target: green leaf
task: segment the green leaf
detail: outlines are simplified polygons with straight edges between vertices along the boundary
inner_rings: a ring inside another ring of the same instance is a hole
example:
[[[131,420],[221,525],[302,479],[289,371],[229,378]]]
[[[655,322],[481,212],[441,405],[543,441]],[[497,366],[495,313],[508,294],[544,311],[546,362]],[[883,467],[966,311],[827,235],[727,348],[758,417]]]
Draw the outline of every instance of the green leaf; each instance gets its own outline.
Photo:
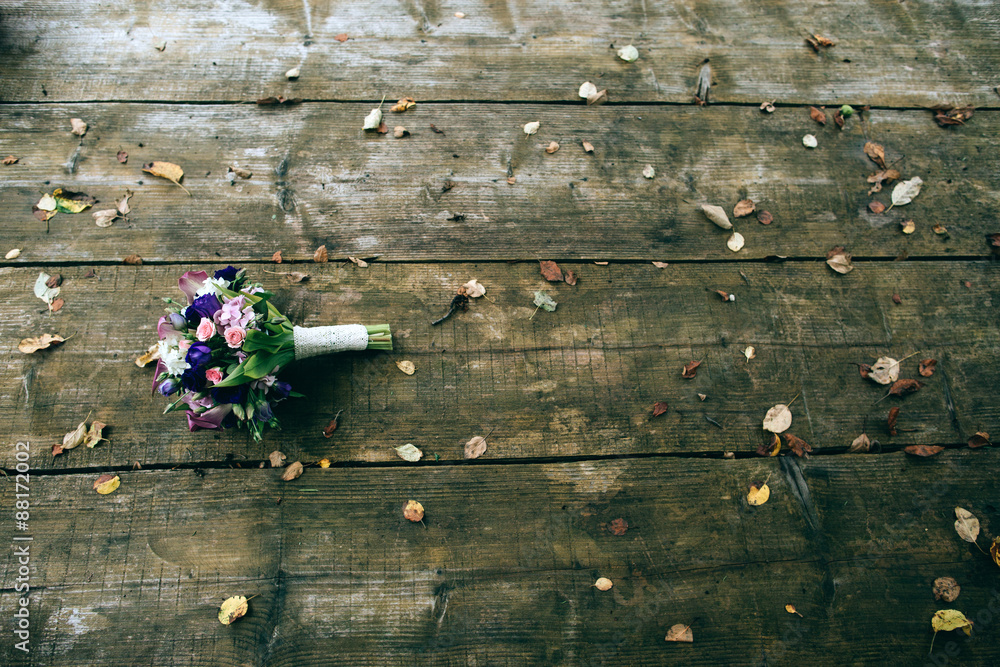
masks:
[[[552,312],[556,310],[557,304],[549,295],[541,291],[536,291],[534,294],[534,304],[539,307],[549,312]]]

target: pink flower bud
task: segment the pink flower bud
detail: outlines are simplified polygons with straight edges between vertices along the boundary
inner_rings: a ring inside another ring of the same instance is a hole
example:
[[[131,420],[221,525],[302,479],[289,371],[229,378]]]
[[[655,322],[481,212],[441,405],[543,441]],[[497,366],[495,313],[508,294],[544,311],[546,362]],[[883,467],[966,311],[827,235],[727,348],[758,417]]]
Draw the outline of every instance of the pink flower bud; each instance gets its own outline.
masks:
[[[230,348],[240,348],[246,336],[246,331],[242,328],[233,326],[226,330],[224,336],[227,343]]]
[[[210,318],[203,317],[198,326],[196,332],[196,338],[202,342],[206,342],[215,335],[216,331],[215,323]]]
[[[223,378],[223,374],[219,368],[212,368],[205,371],[206,379],[210,382],[214,384],[221,382]]]

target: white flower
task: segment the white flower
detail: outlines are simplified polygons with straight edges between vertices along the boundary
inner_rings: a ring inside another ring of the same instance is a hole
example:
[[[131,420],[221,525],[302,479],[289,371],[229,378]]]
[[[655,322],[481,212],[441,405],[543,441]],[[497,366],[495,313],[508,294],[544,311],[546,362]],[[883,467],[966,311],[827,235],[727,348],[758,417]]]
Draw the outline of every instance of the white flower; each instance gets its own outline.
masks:
[[[186,354],[170,341],[165,339],[158,342],[160,359],[165,364],[168,375],[178,376],[182,374],[186,369],[190,368],[190,364],[187,363],[185,359]]]
[[[196,297],[202,296],[208,294],[220,295],[219,287],[228,289],[230,283],[224,279],[218,278],[207,278],[201,288],[197,290]]]

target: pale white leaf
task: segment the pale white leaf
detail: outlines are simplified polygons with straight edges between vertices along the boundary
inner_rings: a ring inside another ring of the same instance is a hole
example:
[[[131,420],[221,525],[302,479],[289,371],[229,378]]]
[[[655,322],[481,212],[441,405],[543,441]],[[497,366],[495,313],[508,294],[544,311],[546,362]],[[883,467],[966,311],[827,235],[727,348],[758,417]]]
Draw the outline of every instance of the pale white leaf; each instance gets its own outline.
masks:
[[[638,50],[632,45],[627,45],[618,50],[617,55],[624,61],[629,62],[633,62],[638,59],[639,55]]]
[[[704,204],[701,207],[706,216],[714,223],[718,226],[724,229],[732,229],[732,225],[725,210],[722,207],[714,205]]]
[[[792,420],[792,415],[788,406],[784,404],[777,404],[768,410],[763,421],[763,429],[775,433],[782,433],[790,427]]]
[[[744,247],[745,241],[744,237],[739,233],[734,231],[730,238],[727,241],[727,246],[731,251],[736,252],[740,250]]]
[[[975,543],[978,537],[980,526],[978,519],[970,512],[960,507],[955,507],[955,514],[957,518],[955,522],[955,528],[959,536],[964,540],[971,543]]]
[[[363,130],[377,130],[381,123],[383,115],[381,109],[375,108],[364,118]]]
[[[919,177],[915,177],[909,180],[897,183],[892,192],[891,198],[893,206],[900,206],[910,203],[920,192],[921,186],[924,182]]]
[[[416,462],[420,460],[423,455],[422,451],[413,445],[408,443],[408,444],[394,448],[400,458],[410,462]]]
[[[586,99],[592,95],[596,95],[598,91],[596,86],[588,81],[580,86],[579,91],[579,97]]]
[[[818,142],[815,136],[811,134],[806,134],[802,140],[803,145],[808,148],[815,148],[818,146]]]
[[[38,277],[34,286],[34,294],[39,298],[43,300],[48,304],[51,304],[55,298],[60,294],[60,287],[48,287],[46,283],[51,278],[48,274],[41,272]]]
[[[531,135],[535,134],[538,130],[540,126],[540,121],[534,121],[527,123],[523,126],[523,130],[526,135]]]

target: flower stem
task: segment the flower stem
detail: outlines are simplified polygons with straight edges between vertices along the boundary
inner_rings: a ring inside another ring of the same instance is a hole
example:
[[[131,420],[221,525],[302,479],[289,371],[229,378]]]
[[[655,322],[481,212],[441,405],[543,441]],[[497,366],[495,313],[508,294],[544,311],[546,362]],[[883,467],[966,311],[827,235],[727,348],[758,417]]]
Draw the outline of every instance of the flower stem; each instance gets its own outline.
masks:
[[[392,351],[392,339],[389,324],[380,324],[378,325],[365,325],[369,338],[367,350],[379,350]]]

